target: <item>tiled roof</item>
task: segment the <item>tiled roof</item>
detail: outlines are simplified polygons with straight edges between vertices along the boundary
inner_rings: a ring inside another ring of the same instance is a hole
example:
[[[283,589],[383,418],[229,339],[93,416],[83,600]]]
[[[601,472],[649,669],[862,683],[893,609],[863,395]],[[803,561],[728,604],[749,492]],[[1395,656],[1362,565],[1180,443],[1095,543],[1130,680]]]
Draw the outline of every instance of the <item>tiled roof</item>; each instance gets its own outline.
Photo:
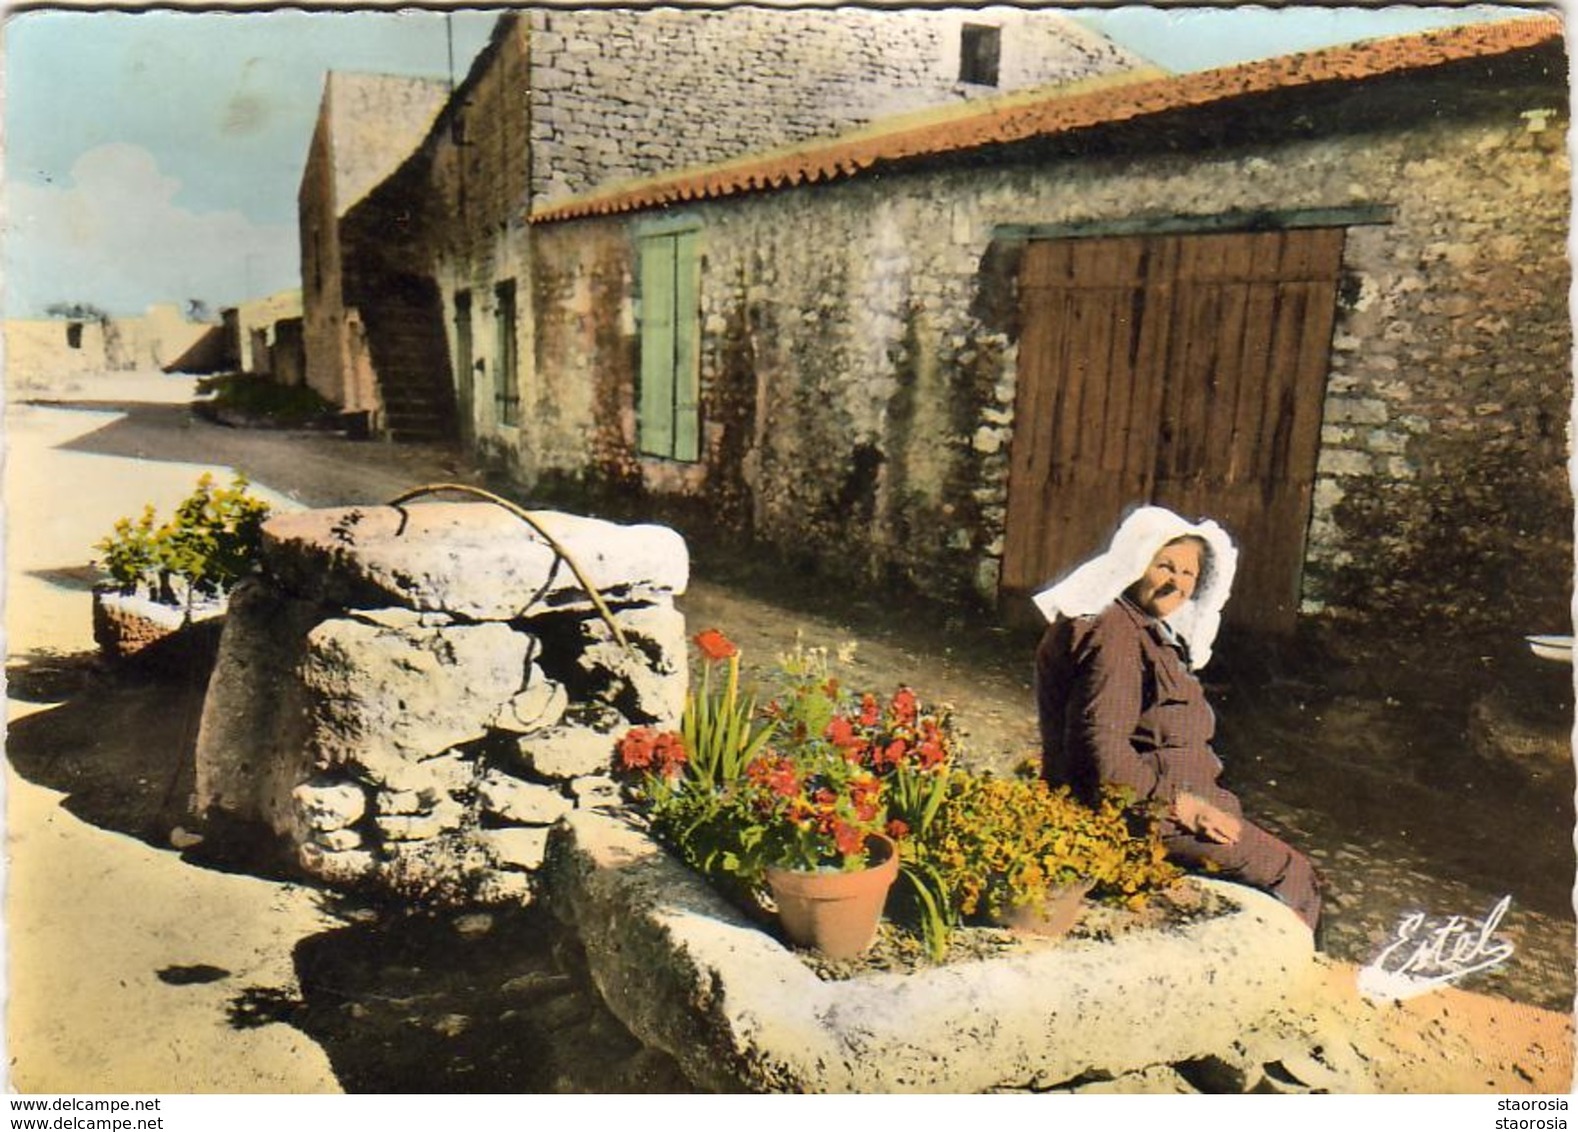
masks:
[[[1560,38],[1564,27],[1559,16],[1534,16],[1363,42],[1182,75],[1144,77],[999,100],[941,112],[928,121],[875,130],[607,188],[543,206],[530,214],[534,223],[639,210],[669,204],[846,178],[880,165],[1049,136],[1264,93],[1361,80],[1530,49]]]

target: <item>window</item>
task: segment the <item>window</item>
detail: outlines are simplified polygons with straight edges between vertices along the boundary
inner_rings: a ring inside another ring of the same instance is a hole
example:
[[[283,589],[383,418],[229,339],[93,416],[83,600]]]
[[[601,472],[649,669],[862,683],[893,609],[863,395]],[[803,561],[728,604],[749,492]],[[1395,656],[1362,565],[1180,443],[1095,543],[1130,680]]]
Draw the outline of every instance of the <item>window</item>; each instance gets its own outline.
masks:
[[[698,280],[695,230],[643,237],[640,242],[640,315],[641,357],[638,396],[638,450],[643,454],[685,461],[699,460]]]
[[[959,78],[961,82],[980,85],[997,86],[999,79],[1000,41],[1000,28],[990,26],[966,24],[962,28]]]
[[[513,280],[499,283],[495,290],[496,358],[495,369],[495,396],[500,424],[514,426],[520,424],[520,401],[518,389],[517,313],[515,284]]]
[[[82,343],[83,323],[76,321],[69,321],[66,326],[66,341],[69,349],[81,349]]]

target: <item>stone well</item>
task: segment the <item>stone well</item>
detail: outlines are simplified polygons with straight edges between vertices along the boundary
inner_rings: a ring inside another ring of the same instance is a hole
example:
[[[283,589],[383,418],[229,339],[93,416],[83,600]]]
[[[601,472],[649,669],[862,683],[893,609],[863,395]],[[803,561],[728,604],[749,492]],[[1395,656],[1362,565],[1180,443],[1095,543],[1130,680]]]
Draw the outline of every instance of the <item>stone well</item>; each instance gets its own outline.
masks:
[[[626,526],[553,512],[532,513],[542,533],[505,509],[485,502],[428,503],[303,511],[270,519],[263,529],[261,576],[234,592],[199,731],[194,807],[199,816],[264,824],[291,842],[305,871],[331,884],[355,884],[445,902],[531,901],[551,825],[568,813],[619,803],[610,765],[616,736],[632,725],[677,726],[687,682],[685,621],[672,602],[688,583],[688,551],[676,532],[656,525]]]

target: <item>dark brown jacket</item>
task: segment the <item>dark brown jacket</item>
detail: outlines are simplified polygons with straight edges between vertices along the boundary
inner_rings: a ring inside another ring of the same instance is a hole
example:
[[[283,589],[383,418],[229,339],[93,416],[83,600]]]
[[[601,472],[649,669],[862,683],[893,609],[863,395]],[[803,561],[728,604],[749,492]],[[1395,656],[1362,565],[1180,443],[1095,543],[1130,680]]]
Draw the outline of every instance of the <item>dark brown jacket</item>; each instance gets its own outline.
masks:
[[[1216,721],[1198,680],[1187,668],[1182,644],[1170,642],[1165,627],[1123,597],[1097,615],[1059,619],[1047,628],[1037,652],[1037,693],[1041,729],[1043,776],[1054,785],[1067,783],[1087,802],[1094,799],[1098,782],[1129,786],[1139,798],[1171,803],[1181,789],[1213,799],[1223,794],[1215,783],[1223,767],[1210,747]]]

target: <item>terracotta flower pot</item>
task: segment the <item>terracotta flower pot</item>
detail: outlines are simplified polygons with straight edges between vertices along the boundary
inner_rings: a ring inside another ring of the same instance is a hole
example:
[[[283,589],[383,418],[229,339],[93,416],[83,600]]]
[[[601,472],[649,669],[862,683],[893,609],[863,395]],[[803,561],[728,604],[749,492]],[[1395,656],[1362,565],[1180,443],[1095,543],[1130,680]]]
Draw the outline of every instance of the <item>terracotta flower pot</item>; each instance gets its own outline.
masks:
[[[1093,881],[1082,881],[1049,889],[1040,905],[1023,905],[1012,908],[995,918],[1000,924],[1016,934],[1050,938],[1058,938],[1068,933],[1078,921],[1084,906],[1084,899],[1095,885]]]
[[[849,959],[857,957],[874,943],[889,889],[897,877],[899,861],[896,845],[886,837],[875,833],[866,839],[870,867],[852,872],[767,869],[767,883],[778,909],[781,926],[793,943],[813,947],[831,959]]]

